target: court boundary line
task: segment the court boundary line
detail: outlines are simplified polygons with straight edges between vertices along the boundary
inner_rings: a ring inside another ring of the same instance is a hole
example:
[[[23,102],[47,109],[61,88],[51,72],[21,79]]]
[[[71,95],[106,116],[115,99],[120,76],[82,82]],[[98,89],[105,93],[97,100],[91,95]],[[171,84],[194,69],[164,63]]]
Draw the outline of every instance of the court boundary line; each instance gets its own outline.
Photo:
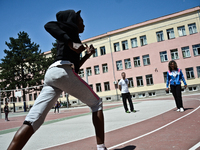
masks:
[[[106,149],[111,150],[112,149],[128,143],[136,140],[151,134],[164,128],[182,119],[183,118],[187,117],[188,116],[193,113],[200,108],[200,104],[196,109],[181,117],[169,123],[154,130],[142,135],[132,139],[119,144],[113,146]],[[200,146],[200,143],[199,144]]]
[[[200,142],[198,143],[189,149],[190,150],[195,150],[200,147]]]

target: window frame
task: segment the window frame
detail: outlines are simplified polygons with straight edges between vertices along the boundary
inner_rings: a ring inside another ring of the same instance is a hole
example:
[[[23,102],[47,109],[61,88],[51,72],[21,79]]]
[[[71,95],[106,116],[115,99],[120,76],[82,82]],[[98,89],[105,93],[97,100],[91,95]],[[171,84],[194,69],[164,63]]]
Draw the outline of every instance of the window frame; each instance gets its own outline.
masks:
[[[163,31],[159,31],[157,32],[156,33],[158,43],[159,42],[164,41],[164,36]]]
[[[170,50],[171,59],[174,60],[179,59],[178,49],[174,49]],[[175,54],[177,53],[177,57],[175,58],[173,58],[172,53],[175,57],[176,55]],[[175,51],[177,52],[174,52]]]
[[[178,32],[179,36],[179,37],[186,36],[186,32],[184,24],[183,26],[177,27]],[[180,31],[180,29],[181,29],[181,30]],[[180,35],[180,33],[181,33],[181,34]]]
[[[116,61],[116,68],[117,66],[117,71],[122,70],[123,70],[123,67],[122,60],[117,60],[119,61]],[[118,64],[120,63],[117,63],[117,62],[121,62],[120,65],[119,70],[118,68]],[[121,68],[120,69],[120,67],[121,67]]]
[[[104,82],[104,90],[106,91],[110,91],[110,87],[109,80],[108,82]]]
[[[102,92],[101,83],[96,83],[96,92]],[[99,87],[100,87],[100,88],[99,89]]]
[[[144,36],[140,36],[140,42],[141,46],[143,46],[147,45],[147,40],[146,35],[142,35]]]
[[[138,47],[137,38],[132,38],[131,40],[131,44],[132,48]],[[135,46],[133,45],[136,44]],[[133,42],[134,41],[136,42]]]
[[[149,75],[145,75],[146,79],[146,82],[147,86],[154,85],[153,80],[153,75],[151,74],[147,74]],[[148,83],[149,81],[149,85]]]
[[[188,67],[190,68],[185,68],[186,75],[187,79],[194,79],[195,78],[194,71],[193,67]],[[188,77],[189,74],[190,77]],[[193,77],[190,76],[194,75],[193,76]],[[190,69],[192,70],[189,70]],[[192,73],[191,74],[191,72],[192,72]]]
[[[101,55],[105,55],[106,53],[106,51],[105,46],[101,46],[103,47],[100,47],[100,51]]]
[[[126,58],[128,59],[124,59],[125,69],[130,69],[131,67],[131,62],[130,58]],[[125,60],[130,60],[128,61]]]
[[[120,51],[120,46],[119,42],[115,42],[117,43],[114,43],[114,52],[116,52]]]
[[[186,58],[191,57],[189,46],[185,46],[187,47],[182,47],[181,50],[182,50],[182,54],[183,58]],[[189,56],[187,56],[188,54],[189,51]],[[185,57],[184,55],[185,53]]]
[[[161,53],[160,51],[160,56],[161,62],[165,62],[169,61],[168,60],[167,51],[162,51]],[[164,60],[162,61],[162,58],[164,58]]]
[[[129,49],[128,46],[128,42],[129,41],[126,40],[122,41],[122,50],[128,50]]]
[[[137,78],[136,76],[137,87],[139,87],[144,86],[143,79],[143,77],[142,76],[138,76]],[[139,80],[140,86],[138,83]],[[140,78],[142,79],[139,79]]]
[[[175,37],[174,30],[175,29],[171,28],[166,30],[167,34],[167,38],[170,39],[174,39]]]
[[[94,67],[94,71],[95,75],[96,75],[100,74],[100,70],[99,65],[95,65]]]
[[[91,67],[87,67],[86,69],[87,73],[87,76],[92,76],[92,71]]]
[[[143,65],[145,66],[150,65],[150,58],[149,54],[145,55],[142,56],[143,60]],[[146,60],[147,64],[146,65],[144,60]],[[145,56],[149,56],[145,58],[144,59]],[[148,63],[148,61],[149,61],[149,62]]]
[[[140,56],[138,56],[133,58],[134,61],[134,67],[140,67],[141,66]],[[137,58],[139,58],[138,60]],[[137,63],[137,66],[136,66]],[[139,65],[138,64],[139,63]],[[136,60],[137,59],[137,60]]]
[[[102,64],[102,69],[104,74],[105,73],[108,72],[108,66],[107,63],[106,64]],[[105,71],[105,70],[107,70]],[[105,68],[106,68],[106,69]]]

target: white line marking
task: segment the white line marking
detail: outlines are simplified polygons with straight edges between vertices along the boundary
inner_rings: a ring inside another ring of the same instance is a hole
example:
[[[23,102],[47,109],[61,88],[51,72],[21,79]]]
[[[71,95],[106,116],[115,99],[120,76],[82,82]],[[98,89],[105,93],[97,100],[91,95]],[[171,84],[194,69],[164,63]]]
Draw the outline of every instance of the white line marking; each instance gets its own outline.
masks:
[[[191,114],[200,108],[200,107],[199,105],[196,109],[185,115],[167,124],[163,126],[152,131],[137,137],[130,140],[124,142],[117,145],[115,145],[111,147],[108,148],[108,150],[111,150],[112,149],[120,146],[128,143],[141,138],[145,136],[149,135],[166,127],[174,123],[187,116]]]
[[[200,148],[200,142],[198,143],[188,150],[196,150],[199,146]]]

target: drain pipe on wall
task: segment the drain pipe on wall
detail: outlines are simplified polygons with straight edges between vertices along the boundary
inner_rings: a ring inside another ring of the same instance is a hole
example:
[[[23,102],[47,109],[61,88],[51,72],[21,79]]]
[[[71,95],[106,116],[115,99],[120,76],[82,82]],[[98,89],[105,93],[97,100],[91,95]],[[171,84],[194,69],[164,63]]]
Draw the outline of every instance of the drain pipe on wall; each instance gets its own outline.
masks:
[[[109,34],[109,39],[110,49],[112,61],[113,75],[114,79],[114,83],[116,91],[117,102],[119,99],[118,100],[118,95],[117,84],[118,84],[116,80],[114,66],[114,62],[112,52],[111,39]]]

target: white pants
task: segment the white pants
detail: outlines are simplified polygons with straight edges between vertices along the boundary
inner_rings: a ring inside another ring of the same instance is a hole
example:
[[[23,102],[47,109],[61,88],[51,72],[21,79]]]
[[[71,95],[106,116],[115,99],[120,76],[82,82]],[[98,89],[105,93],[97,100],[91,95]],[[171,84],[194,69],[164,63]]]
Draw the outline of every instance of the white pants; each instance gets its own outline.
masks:
[[[92,112],[95,112],[99,110],[102,110],[102,100],[98,97],[100,96],[96,95],[89,85],[76,74],[69,65],[61,65],[63,66],[58,66],[48,69],[45,75],[44,82],[44,86],[41,92],[30,111],[26,117],[24,123],[32,126],[35,132],[40,126],[41,126],[44,121],[46,116],[49,111],[53,106],[59,97],[63,90],[64,91],[80,100],[91,108]]]

